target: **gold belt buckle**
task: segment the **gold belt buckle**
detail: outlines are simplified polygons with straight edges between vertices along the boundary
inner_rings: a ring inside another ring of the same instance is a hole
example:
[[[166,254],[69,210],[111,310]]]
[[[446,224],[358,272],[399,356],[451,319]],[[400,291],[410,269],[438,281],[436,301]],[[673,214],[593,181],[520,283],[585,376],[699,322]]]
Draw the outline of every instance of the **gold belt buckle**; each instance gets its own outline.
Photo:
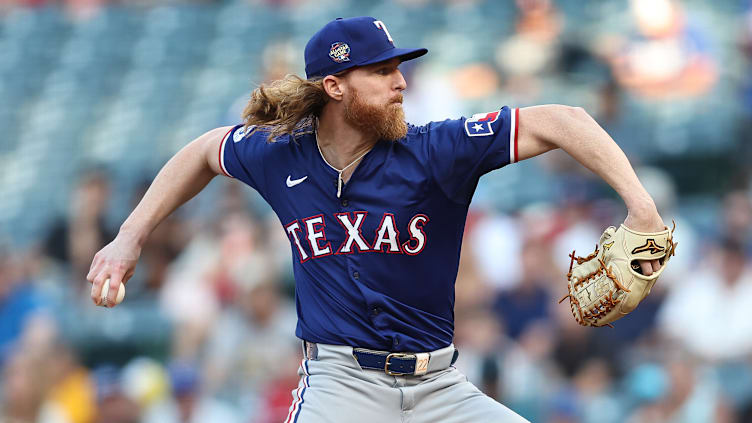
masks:
[[[391,353],[387,355],[385,363],[385,374],[393,376],[399,376],[412,374],[414,373],[404,373],[396,371],[392,371],[389,369],[390,363],[390,358],[415,358],[417,361],[417,357],[413,354],[403,353]]]

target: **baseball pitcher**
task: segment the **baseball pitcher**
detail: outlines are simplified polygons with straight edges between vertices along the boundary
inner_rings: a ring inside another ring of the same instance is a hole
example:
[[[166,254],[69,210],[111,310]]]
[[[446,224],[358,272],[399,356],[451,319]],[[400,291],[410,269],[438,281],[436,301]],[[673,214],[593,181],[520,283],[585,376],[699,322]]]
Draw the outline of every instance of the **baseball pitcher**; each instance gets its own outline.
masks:
[[[341,422],[525,422],[522,417],[480,392],[453,366],[458,354],[453,342],[454,287],[467,211],[480,176],[486,173],[559,147],[611,185],[624,201],[629,213],[623,227],[632,230],[627,238],[615,236],[603,241],[627,239],[636,247],[645,240],[647,246],[633,255],[632,272],[647,277],[658,274],[674,247],[652,200],[640,183],[623,152],[582,108],[552,105],[523,108],[503,107],[458,119],[413,126],[404,122],[401,94],[407,87],[398,65],[426,54],[427,49],[399,49],[384,22],[367,16],[330,21],[310,39],[304,51],[306,79],[291,75],[255,89],[238,125],[211,130],[184,147],[162,169],[139,204],[123,224],[116,239],[95,255],[87,280],[92,282],[91,298],[97,305],[114,305],[119,285],[132,276],[144,241],[159,222],[200,191],[216,174],[239,180],[258,191],[276,213],[290,242],[296,284],[297,336],[301,339],[304,356],[286,422],[322,423]],[[637,283],[598,277],[618,272],[605,261],[606,272],[587,267],[568,297],[578,299],[577,289],[589,289],[591,281],[600,280],[597,290],[615,302],[637,289]],[[111,287],[104,301],[99,295],[107,278]],[[617,243],[611,252],[628,247]]]

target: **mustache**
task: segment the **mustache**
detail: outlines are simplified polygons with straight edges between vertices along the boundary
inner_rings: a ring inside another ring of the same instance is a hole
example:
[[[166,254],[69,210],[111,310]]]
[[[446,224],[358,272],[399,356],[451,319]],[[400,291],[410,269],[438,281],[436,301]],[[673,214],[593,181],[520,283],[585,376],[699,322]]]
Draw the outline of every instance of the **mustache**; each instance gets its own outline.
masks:
[[[397,103],[402,104],[403,102],[403,96],[401,93],[394,97],[394,99],[390,102],[393,103]]]

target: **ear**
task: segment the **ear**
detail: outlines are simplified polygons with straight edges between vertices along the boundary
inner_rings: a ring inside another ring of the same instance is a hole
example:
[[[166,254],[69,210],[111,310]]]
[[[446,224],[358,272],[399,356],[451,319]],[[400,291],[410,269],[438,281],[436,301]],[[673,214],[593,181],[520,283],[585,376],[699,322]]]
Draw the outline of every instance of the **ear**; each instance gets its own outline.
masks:
[[[344,79],[333,75],[329,75],[324,77],[322,81],[325,92],[334,100],[341,101],[343,97],[345,89],[344,84]]]

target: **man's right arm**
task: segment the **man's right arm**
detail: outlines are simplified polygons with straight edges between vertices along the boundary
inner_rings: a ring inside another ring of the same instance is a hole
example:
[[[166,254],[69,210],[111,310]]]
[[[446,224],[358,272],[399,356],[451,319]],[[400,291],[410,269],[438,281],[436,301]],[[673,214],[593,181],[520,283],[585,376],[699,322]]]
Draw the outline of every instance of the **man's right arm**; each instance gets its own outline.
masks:
[[[142,199],[122,225],[116,238],[95,255],[86,280],[92,282],[91,296],[93,303],[100,305],[100,296],[102,285],[106,279],[110,279],[110,285],[107,304],[115,304],[114,300],[121,282],[125,282],[132,276],[143,245],[149,235],[158,224],[176,209],[199,193],[217,174],[223,174],[219,161],[219,150],[223,139],[233,127],[220,127],[212,130],[194,140],[183,148],[170,159],[160,171]]]

